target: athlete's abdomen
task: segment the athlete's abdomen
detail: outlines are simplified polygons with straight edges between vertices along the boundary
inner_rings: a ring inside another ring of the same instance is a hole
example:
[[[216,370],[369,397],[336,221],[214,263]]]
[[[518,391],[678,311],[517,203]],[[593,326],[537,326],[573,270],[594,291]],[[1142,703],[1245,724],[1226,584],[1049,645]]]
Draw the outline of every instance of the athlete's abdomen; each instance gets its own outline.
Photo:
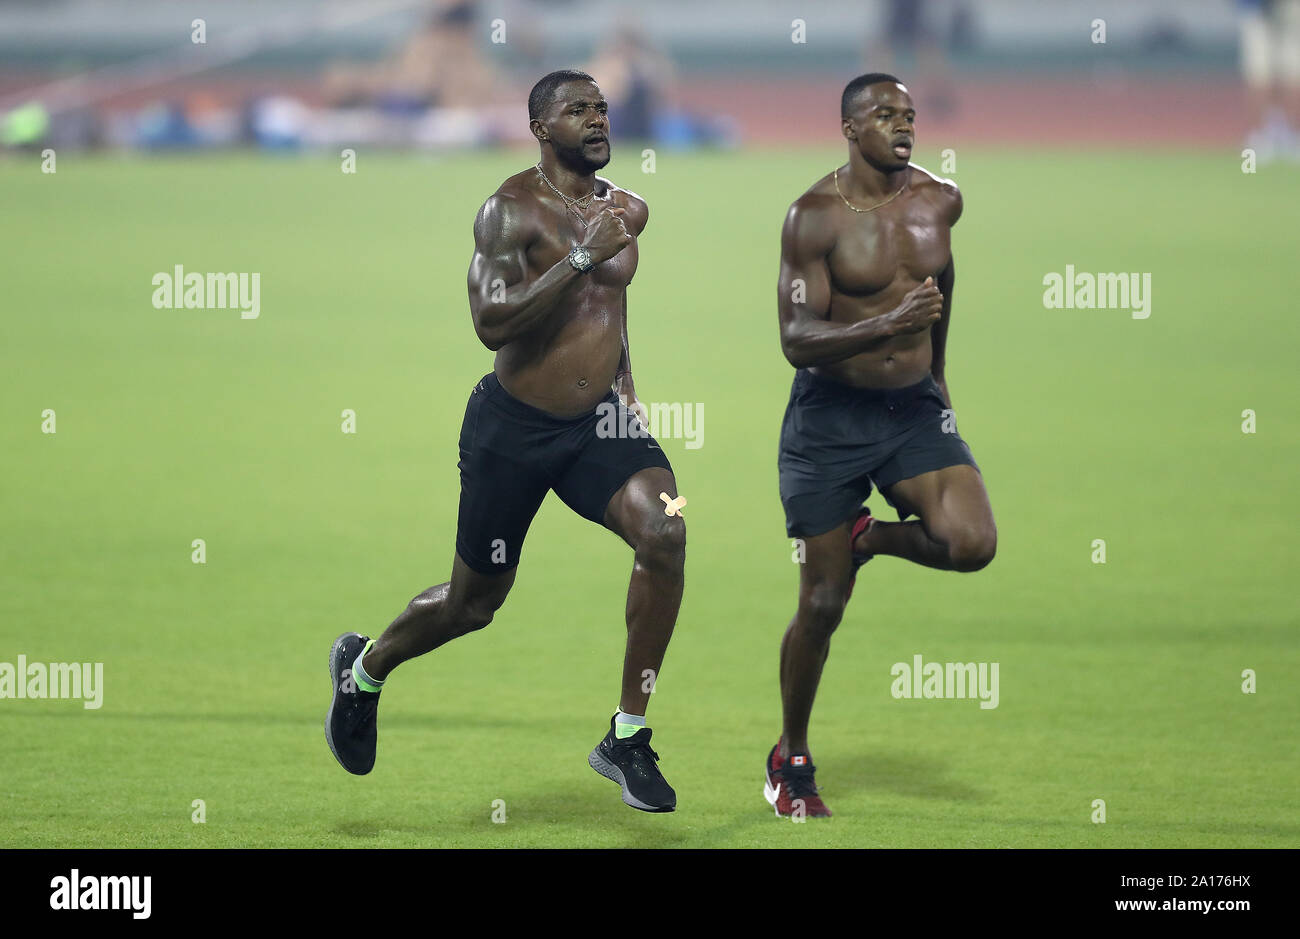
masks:
[[[546,329],[522,337],[498,351],[495,368],[498,378],[509,393],[526,403],[560,417],[576,416],[591,411],[609,392],[622,352],[621,291],[590,291],[578,307]]]
[[[910,386],[923,379],[931,371],[932,353],[928,330],[922,332],[894,338],[880,349],[862,353],[839,362],[813,368],[814,374],[856,387],[869,388],[900,388]]]
[[[814,374],[856,387],[871,388],[897,388],[910,386],[923,379],[931,369],[932,353],[929,328],[921,331],[893,336],[865,351],[841,361],[813,368]],[[850,323],[885,315],[895,309],[906,294],[916,284],[906,282],[892,284],[886,289],[865,297],[833,294],[831,306],[831,321],[841,323]]]

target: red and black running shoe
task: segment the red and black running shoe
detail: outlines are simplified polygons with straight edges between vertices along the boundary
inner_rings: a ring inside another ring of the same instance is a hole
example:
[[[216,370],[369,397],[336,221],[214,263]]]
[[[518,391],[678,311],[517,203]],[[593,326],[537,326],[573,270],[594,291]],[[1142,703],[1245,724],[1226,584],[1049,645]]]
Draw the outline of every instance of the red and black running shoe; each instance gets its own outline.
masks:
[[[820,798],[814,778],[815,768],[808,754],[790,754],[784,761],[780,755],[780,741],[769,754],[765,766],[764,797],[773,806],[777,816],[794,817],[798,811],[803,817],[828,817],[833,814]]]
[[[874,520],[870,513],[869,507],[863,505],[859,511],[851,527],[850,534],[850,548],[852,555],[853,571],[846,599],[851,597],[856,580],[857,572],[862,566],[873,558],[875,554],[858,552],[853,547],[860,535],[867,531]]]

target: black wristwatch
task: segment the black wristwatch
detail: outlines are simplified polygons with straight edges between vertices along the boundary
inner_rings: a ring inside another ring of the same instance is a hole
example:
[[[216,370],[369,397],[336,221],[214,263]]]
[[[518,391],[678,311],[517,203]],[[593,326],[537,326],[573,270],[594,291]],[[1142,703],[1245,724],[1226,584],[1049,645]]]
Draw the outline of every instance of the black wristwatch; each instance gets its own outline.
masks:
[[[582,245],[575,245],[570,251],[568,255],[569,262],[577,271],[585,273],[592,269],[594,265],[590,252],[587,248]]]

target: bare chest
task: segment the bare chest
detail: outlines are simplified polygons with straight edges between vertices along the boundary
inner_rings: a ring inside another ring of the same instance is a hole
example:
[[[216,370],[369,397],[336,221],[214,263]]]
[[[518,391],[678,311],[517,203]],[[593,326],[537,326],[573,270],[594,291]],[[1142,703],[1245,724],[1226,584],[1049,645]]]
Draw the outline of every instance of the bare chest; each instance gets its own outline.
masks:
[[[557,217],[552,225],[546,229],[544,235],[531,246],[527,257],[533,276],[539,276],[567,257],[573,246],[582,242],[585,236],[585,229],[575,216],[571,221]],[[634,236],[632,241],[617,254],[595,266],[583,279],[583,283],[611,290],[622,290],[630,283],[636,271],[639,257],[637,240]]]
[[[951,256],[950,227],[942,215],[927,208],[922,211],[911,211],[895,215],[845,212],[846,218],[840,218],[835,247],[827,259],[833,289],[841,294],[866,295],[884,290],[897,281],[921,282],[928,276],[937,275],[947,264]]]

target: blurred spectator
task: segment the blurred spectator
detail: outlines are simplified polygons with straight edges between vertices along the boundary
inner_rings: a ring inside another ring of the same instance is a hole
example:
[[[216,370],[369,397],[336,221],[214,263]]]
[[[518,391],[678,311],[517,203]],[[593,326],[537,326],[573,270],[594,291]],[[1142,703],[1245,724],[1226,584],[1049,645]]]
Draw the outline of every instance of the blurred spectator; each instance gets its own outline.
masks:
[[[653,137],[655,117],[669,99],[675,75],[670,59],[654,45],[641,26],[632,19],[624,19],[609,35],[609,39],[596,51],[595,59],[584,69],[594,77],[608,102],[611,128],[622,137],[645,140]]]
[[[946,47],[965,50],[973,44],[973,16],[969,4],[959,0],[885,0],[883,22],[875,35],[869,34],[866,53],[869,70],[897,73],[913,91],[919,110],[924,109],[928,116],[942,118],[954,112],[957,105],[957,96]]]
[[[335,106],[375,106],[390,113],[419,113],[430,107],[449,108],[469,107],[481,102],[492,90],[497,79],[493,68],[481,52],[474,30],[478,0],[435,0],[424,26],[407,40],[392,56],[376,64],[338,64],[329,68],[325,76],[324,89],[327,102]]]
[[[1251,128],[1246,144],[1255,150],[1259,161],[1264,162],[1281,157],[1300,160],[1300,0],[1239,0],[1241,63],[1249,100]]]
[[[697,116],[672,106],[676,74],[672,61],[632,16],[624,15],[608,34],[608,39],[598,48],[592,61],[583,69],[595,78],[608,103],[611,132],[619,139],[651,141],[677,147],[719,144],[730,145],[737,141],[734,123],[724,118]]]

